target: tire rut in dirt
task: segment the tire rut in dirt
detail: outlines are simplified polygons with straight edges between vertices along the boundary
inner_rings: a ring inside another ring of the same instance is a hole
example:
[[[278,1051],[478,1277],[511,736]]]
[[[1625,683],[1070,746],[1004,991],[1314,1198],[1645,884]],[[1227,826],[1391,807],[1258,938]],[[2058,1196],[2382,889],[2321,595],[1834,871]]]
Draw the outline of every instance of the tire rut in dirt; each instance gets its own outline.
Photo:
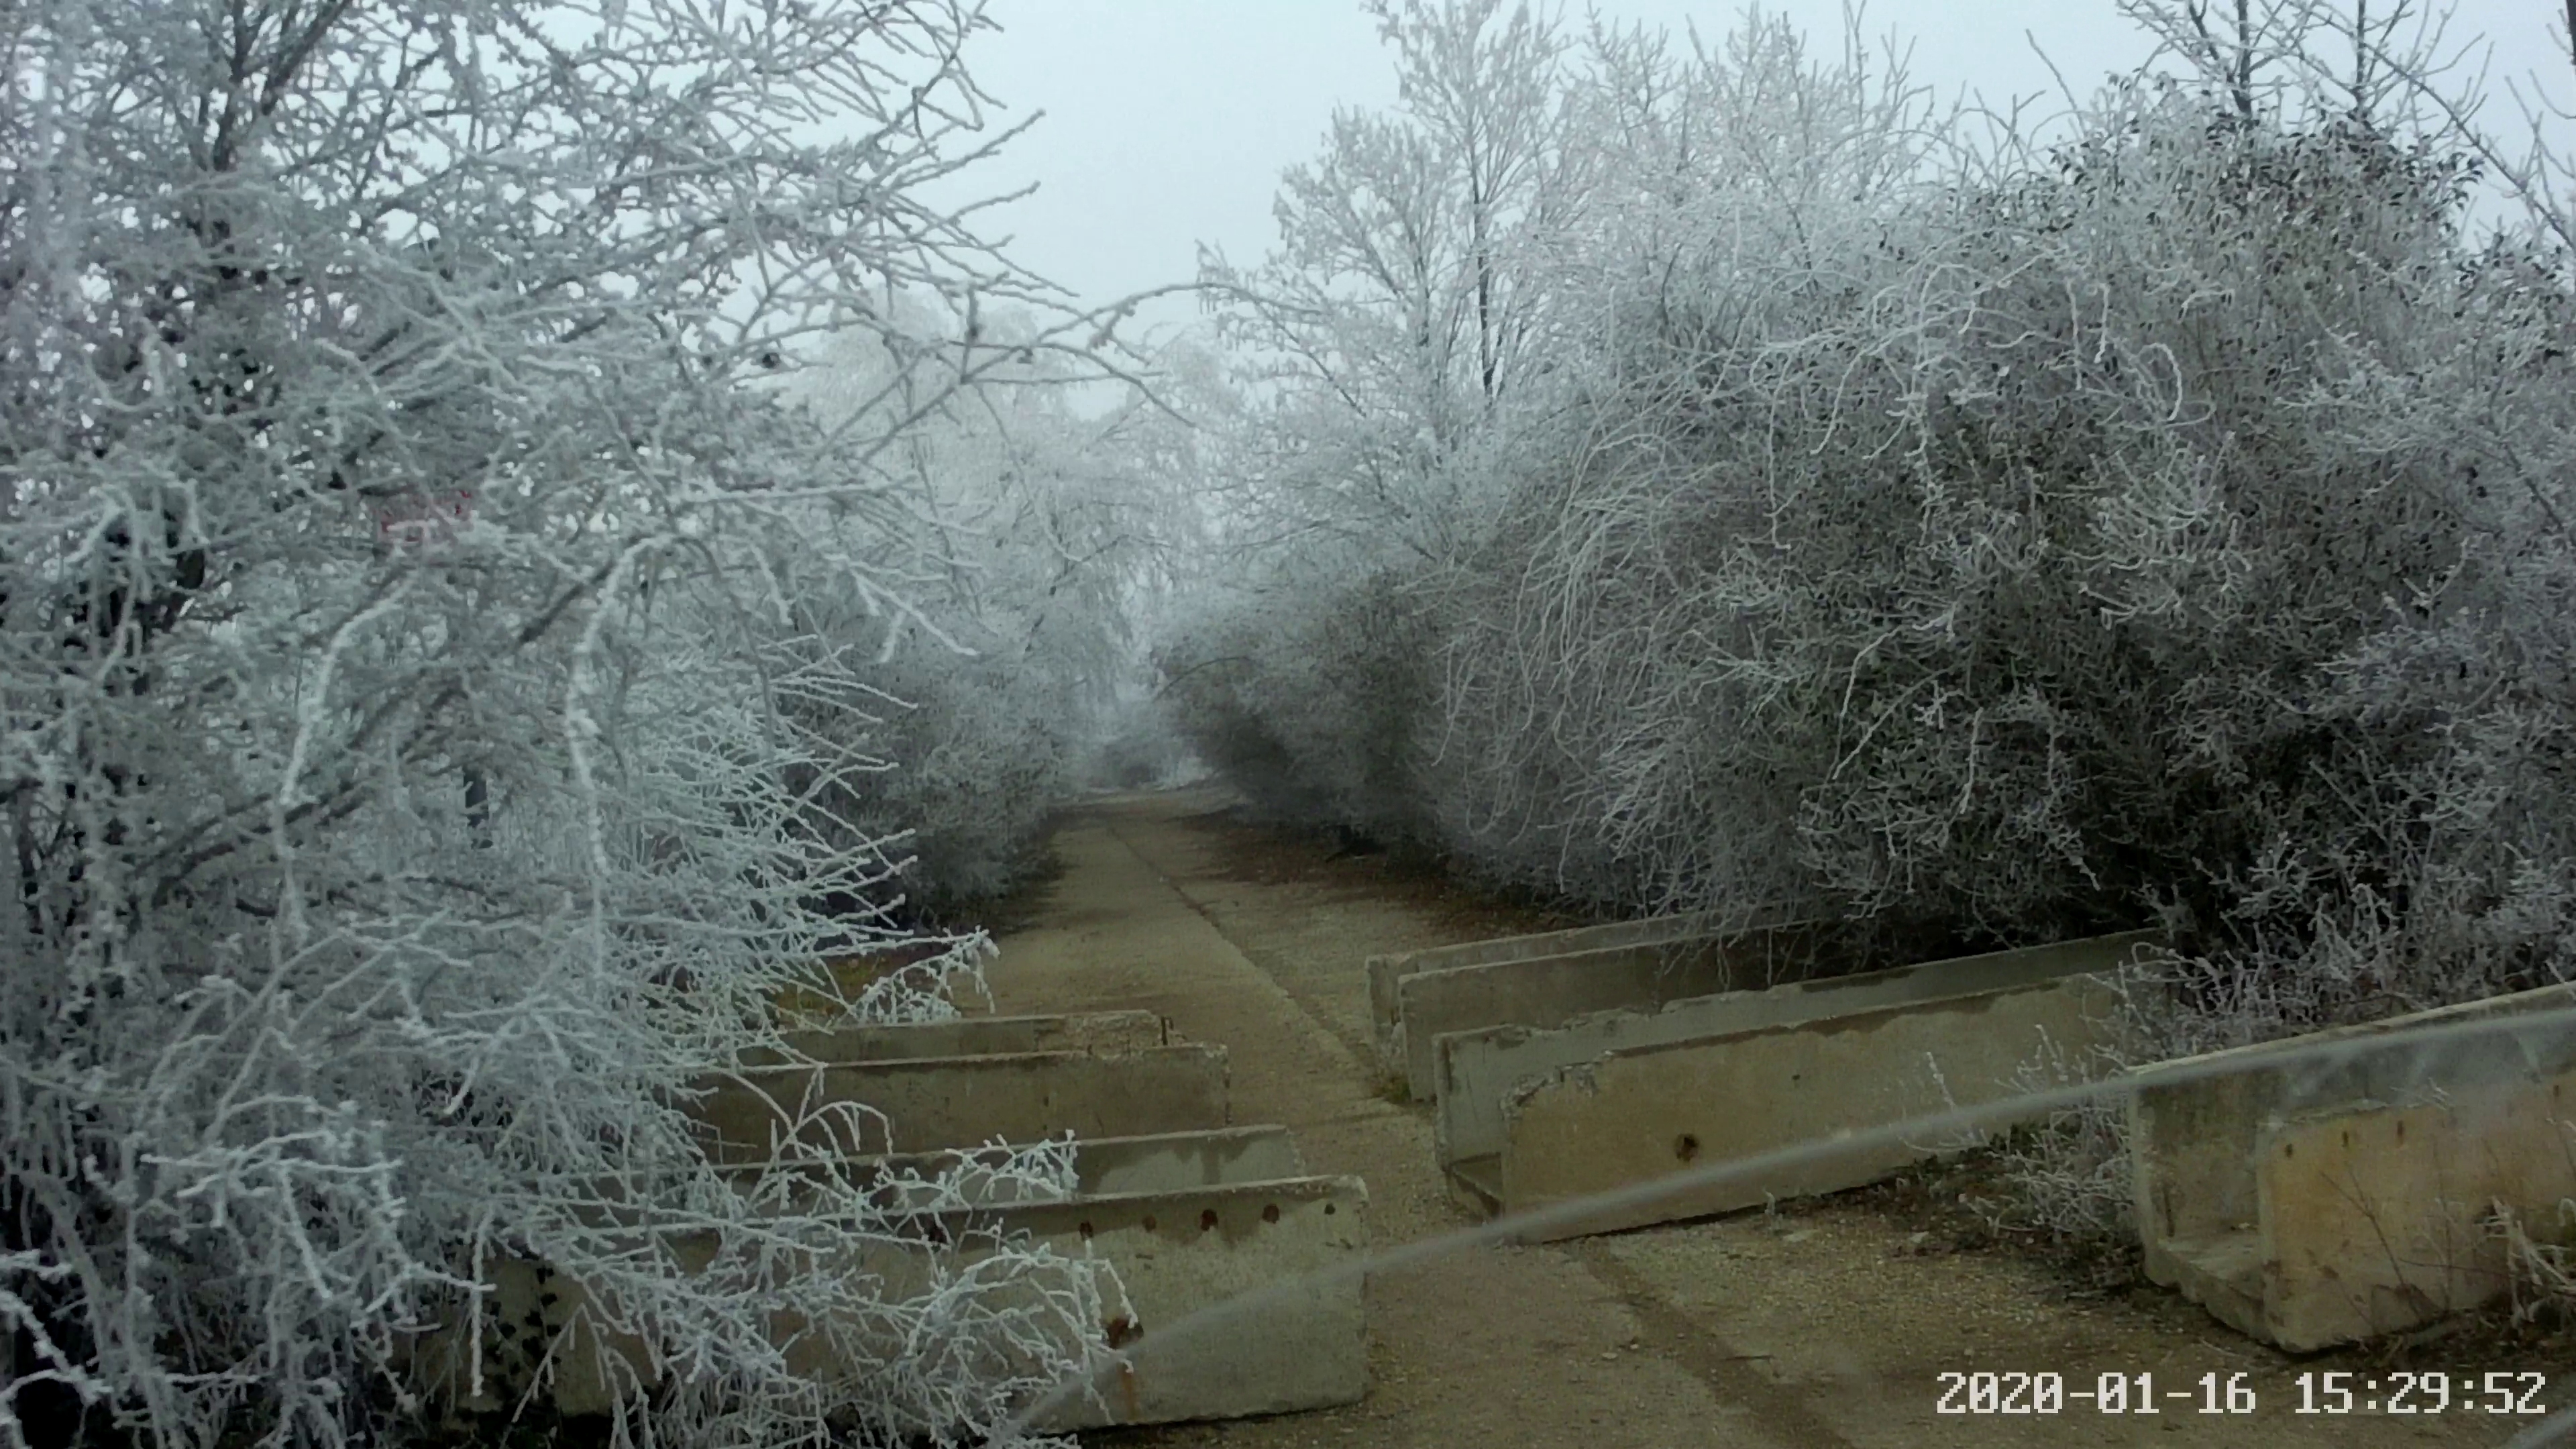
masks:
[[[1649,1333],[1645,1349],[1680,1364],[1715,1389],[1722,1397],[1751,1411],[1765,1433],[1790,1449],[1855,1449],[1854,1443],[1825,1422],[1809,1406],[1800,1391],[1766,1376],[1755,1364],[1768,1355],[1744,1355],[1683,1312],[1636,1270],[1593,1239],[1574,1244],[1571,1254],[1622,1301]]]

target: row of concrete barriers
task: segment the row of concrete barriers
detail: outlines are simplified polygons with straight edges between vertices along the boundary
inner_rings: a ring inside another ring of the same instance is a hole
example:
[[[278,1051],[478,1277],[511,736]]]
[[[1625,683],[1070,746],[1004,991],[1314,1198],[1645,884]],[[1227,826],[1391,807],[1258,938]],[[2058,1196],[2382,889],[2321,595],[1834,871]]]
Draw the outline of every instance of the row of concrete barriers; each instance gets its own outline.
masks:
[[[1525,1237],[1556,1239],[1716,1213],[1873,1182],[1950,1144],[1928,1142],[1805,1156],[1784,1149],[2022,1094],[2033,1075],[2083,1068],[2112,1037],[2122,968],[2164,947],[2147,931],[1845,975],[1825,975],[1824,930],[1800,923],[1720,935],[1707,916],[1677,916],[1370,959],[1367,965],[1373,1021],[1386,1067],[1435,1108],[1435,1152],[1456,1193],[1489,1213],[1557,1210]],[[2141,1068],[2128,1085],[2137,1217],[2148,1271],[2245,1333],[2296,1351],[2402,1330],[2498,1295],[2508,1283],[2497,1215],[2562,1228],[2562,1205],[2576,1199],[2576,1031],[2564,1017],[2576,991],[2554,987],[2312,1038]],[[1694,1167],[1766,1156],[1770,1165],[1717,1184],[1655,1193],[1619,1193]],[[2430,1047],[2410,1028],[2486,1018],[2522,1024]]]
[[[861,1184],[906,1230],[872,1243],[860,1261],[816,1266],[879,1279],[890,1297],[965,1269],[1006,1242],[1107,1262],[1123,1294],[1122,1313],[1105,1325],[1066,1325],[1058,1352],[1079,1362],[1106,1348],[1126,1353],[1108,1381],[1072,1398],[1037,1427],[1054,1430],[1264,1414],[1358,1402],[1367,1384],[1365,1323],[1358,1275],[1333,1272],[1365,1249],[1366,1187],[1354,1177],[1312,1175],[1284,1127],[1231,1125],[1226,1054],[1220,1045],[1173,1043],[1163,1020],[1147,1012],[1100,1012],[788,1032],[793,1059],[771,1056],[712,1077],[695,1112],[709,1156],[728,1174],[755,1180],[792,1136],[837,1174]],[[535,1263],[508,1263],[491,1279],[503,1321],[541,1321],[559,1343],[550,1395],[560,1413],[607,1412],[618,1390],[596,1370],[581,1291]],[[1224,1330],[1139,1340],[1139,1336],[1248,1292],[1297,1284],[1266,1305],[1258,1334]],[[1070,1137],[1074,1179],[1071,1193],[1043,1191],[1028,1178],[1000,1171],[1014,1145]],[[850,1335],[789,1327],[791,1370],[824,1378],[855,1370],[825,1360]],[[421,1360],[435,1377],[462,1346],[454,1334],[431,1339]],[[610,1344],[638,1373],[650,1361],[641,1344]],[[485,1389],[488,1408],[525,1389],[501,1379]],[[712,1252],[712,1241],[675,1245],[680,1258]]]

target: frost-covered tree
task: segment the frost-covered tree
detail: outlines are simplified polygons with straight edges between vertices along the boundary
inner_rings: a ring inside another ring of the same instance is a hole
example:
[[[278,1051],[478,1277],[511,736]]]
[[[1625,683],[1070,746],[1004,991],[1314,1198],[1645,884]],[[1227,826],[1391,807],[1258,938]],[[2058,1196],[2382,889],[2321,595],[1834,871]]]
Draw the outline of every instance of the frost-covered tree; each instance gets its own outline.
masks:
[[[1097,1316],[1091,1269],[1019,1256],[946,1272],[928,1298],[818,1266],[896,1227],[812,1164],[747,1194],[706,1169],[681,1108],[701,1074],[769,1041],[769,997],[824,954],[894,941],[895,856],[834,809],[836,785],[883,766],[829,725],[882,702],[874,664],[915,623],[923,561],[902,453],[923,422],[1009,355],[962,348],[919,360],[903,403],[824,420],[773,383],[823,333],[885,332],[889,294],[1031,292],[923,187],[974,159],[984,104],[961,62],[974,4],[589,0],[31,0],[0,15],[0,704],[15,891],[0,919],[0,1437],[17,1444],[130,1433],[170,1444],[372,1440],[430,1411],[407,1364],[428,1325],[469,1322],[500,1260],[541,1260],[580,1283],[595,1323],[632,1335],[620,1435],[743,1444],[976,1435]],[[946,1012],[942,981],[974,966],[977,941],[938,940],[852,1005],[878,1019]],[[783,1313],[842,1339],[852,1378],[796,1377],[771,1336]],[[495,1365],[507,1344],[485,1334],[467,1362]]]
[[[1238,270],[1213,257],[1202,276],[1239,373],[1242,404],[1228,431],[1218,517],[1237,564],[1164,653],[1198,744],[1286,814],[1359,816],[1372,830],[1414,827],[1405,777],[1415,725],[1427,714],[1423,579],[1466,549],[1492,500],[1471,491],[1491,473],[1476,461],[1494,442],[1493,422],[1546,367],[1551,310],[1545,284],[1556,240],[1582,192],[1584,156],[1565,145],[1567,40],[1552,17],[1503,0],[1382,0],[1369,6],[1397,69],[1399,102],[1391,113],[1337,112],[1317,158],[1286,172],[1276,208],[1281,244],[1261,266]]]
[[[1511,835],[1530,861],[1559,859],[1558,823],[1496,818],[1474,782],[1491,775],[1517,793],[1548,774],[1527,750],[1570,745],[1533,728],[1502,750],[1460,715],[1533,722],[1558,707],[1560,675],[1545,669],[1509,677],[1521,697],[1465,699],[1439,679],[1487,626],[1511,629],[1489,606],[1491,531],[1515,487],[1562,464],[1557,424],[1596,382],[1582,367],[1624,329],[1649,327],[1690,258],[1744,256],[1748,266],[1830,267],[1848,219],[1862,217],[1919,165],[1925,107],[1899,71],[1871,72],[1855,42],[1838,65],[1813,63],[1790,25],[1761,17],[1708,44],[1596,24],[1577,47],[1536,21],[1504,23],[1493,5],[1382,13],[1405,81],[1397,115],[1341,117],[1321,159],[1282,184],[1283,249],[1260,275],[1275,301],[1247,303],[1230,337],[1257,359],[1279,358],[1256,416],[1270,425],[1234,456],[1254,590],[1232,592],[1169,651],[1190,682],[1180,704],[1201,747],[1284,811],[1349,817],[1374,829],[1425,832]],[[1482,276],[1499,276],[1497,370],[1469,365]],[[1510,164],[1490,169],[1507,184],[1463,180],[1478,118]],[[1426,795],[1421,770],[1436,761],[1446,782]],[[1603,655],[1600,669],[1634,669],[1643,659]],[[1375,358],[1374,370],[1328,363]],[[1385,259],[1419,259],[1401,275]]]
[[[1502,0],[1385,0],[1370,6],[1398,68],[1400,103],[1392,114],[1337,111],[1318,158],[1287,171],[1276,207],[1281,246],[1261,267],[1240,271],[1213,257],[1205,273],[1227,338],[1253,365],[1267,405],[1262,465],[1238,483],[1268,527],[1317,535],[1307,542],[1437,558],[1453,548],[1460,504],[1446,492],[1462,475],[1453,465],[1495,405],[1535,363],[1543,301],[1535,284],[1549,229],[1569,207],[1573,182],[1559,126],[1564,42],[1551,21]]]
[[[799,386],[829,426],[881,429],[918,414],[889,463],[907,503],[918,571],[906,590],[917,617],[891,644],[875,676],[894,698],[873,710],[826,709],[851,747],[898,763],[895,768],[847,778],[836,789],[834,809],[860,841],[904,831],[911,895],[938,911],[997,894],[1024,871],[1051,807],[1068,793],[1111,709],[1116,682],[1137,672],[1127,623],[1132,594],[1155,563],[1168,509],[1155,503],[1148,469],[1119,442],[1139,412],[1160,416],[1140,382],[1137,402],[1101,418],[1073,409],[1069,387],[1090,370],[1047,349],[1027,313],[951,315],[919,298],[897,298],[888,315],[902,318],[902,338],[876,333],[836,338]],[[1004,358],[963,387],[953,381],[951,360],[973,346]],[[861,621],[854,615],[822,633],[843,635]]]
[[[1769,518],[1803,489],[1808,461],[1792,434],[1840,416],[1836,364],[1798,355],[1801,344],[1839,334],[1888,261],[1892,225],[1931,190],[1925,168],[1939,141],[1933,108],[1898,65],[1874,66],[1854,30],[1838,55],[1818,56],[1785,19],[1750,17],[1734,32],[1681,47],[1641,32],[1596,34],[1583,104],[1596,184],[1556,283],[1570,334],[1547,408],[1507,419],[1515,468],[1491,539],[1455,580],[1441,646],[1441,723],[1422,764],[1442,837],[1485,871],[1607,904],[1674,904],[1692,897],[1759,915],[1792,889],[1789,852],[1771,832],[1795,801],[1729,701],[1707,693],[1708,672],[1755,601],[1674,560],[1774,534]]]
[[[2265,118],[2307,125],[2337,120],[2392,128],[2418,120],[2417,81],[2449,70],[2465,51],[2445,49],[2452,8],[2413,0],[2120,0],[2119,11],[2151,37],[2158,47],[2147,68],[2172,68],[2243,123]]]
[[[1184,712],[1213,755],[1293,807],[1354,821],[1394,815],[1493,876],[1616,907],[1841,913],[1957,940],[2021,939],[2165,917],[2212,953],[2188,995],[2238,1035],[2454,997],[2564,971],[2554,689],[2525,662],[2549,658],[2563,441],[2549,395],[2566,304],[2546,198],[2537,234],[2482,252],[2465,229],[2474,157],[2505,154],[2458,127],[2470,107],[2412,93],[2441,56],[2438,18],[2401,2],[2130,5],[2164,53],[2039,142],[2006,132],[1978,146],[1857,44],[1818,60],[1785,23],[1754,20],[1711,45],[1598,28],[1566,80],[1557,141],[1584,181],[1546,247],[1551,371],[1510,392],[1451,466],[1449,495],[1493,500],[1436,570],[1349,570],[1202,622]],[[1318,508],[1390,534],[1376,500],[1315,490]]]

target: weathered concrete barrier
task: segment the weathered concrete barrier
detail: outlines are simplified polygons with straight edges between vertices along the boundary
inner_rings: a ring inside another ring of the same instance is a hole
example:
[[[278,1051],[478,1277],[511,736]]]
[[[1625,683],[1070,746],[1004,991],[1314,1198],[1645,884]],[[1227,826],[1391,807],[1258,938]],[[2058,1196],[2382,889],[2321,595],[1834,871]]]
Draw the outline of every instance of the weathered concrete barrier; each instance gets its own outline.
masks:
[[[1199,1044],[1106,1053],[1062,1051],[822,1065],[750,1068],[709,1081],[709,1093],[691,1108],[704,1130],[710,1156],[720,1162],[763,1161],[775,1155],[775,1143],[792,1139],[849,1156],[1062,1137],[1115,1137],[1216,1128],[1228,1125],[1226,1056],[1223,1047]]]
[[[1060,1203],[1013,1204],[938,1214],[913,1241],[878,1240],[844,1259],[802,1265],[800,1272],[871,1276],[885,1302],[917,1298],[1010,1242],[1014,1253],[1038,1249],[1106,1265],[1116,1275],[1107,1322],[1073,1322],[1029,1289],[1030,1320],[1059,1354],[1079,1358],[1122,1349],[1128,1358],[1041,1421],[1051,1430],[1268,1414],[1357,1402],[1366,1387],[1366,1340],[1360,1274],[1338,1273],[1365,1249],[1366,1189],[1355,1177],[1298,1177],[1081,1197]],[[565,1415],[605,1413],[618,1401],[613,1376],[621,1366],[647,1384],[649,1354],[632,1338],[610,1336],[605,1375],[581,1286],[528,1263],[511,1263],[494,1272],[497,1316],[535,1326],[540,1353],[518,1355],[521,1365],[553,1349],[552,1402]],[[815,1324],[782,1312],[773,1327],[791,1373],[824,1383],[865,1376],[907,1350],[898,1329],[887,1325]],[[430,1335],[412,1361],[431,1386],[459,1399],[464,1370],[459,1335],[452,1330]],[[1182,1334],[1138,1342],[1139,1337],[1236,1298],[1294,1283],[1252,1311],[1218,1318]],[[691,1234],[670,1247],[684,1272],[702,1269],[713,1257],[714,1239]],[[526,1384],[505,1361],[475,1408],[506,1405]],[[989,1343],[984,1350],[1010,1357],[1010,1345]]]
[[[1080,1197],[1176,1191],[1241,1182],[1281,1180],[1309,1175],[1289,1129],[1276,1124],[1077,1140],[1065,1144],[1073,1176],[1064,1184],[1042,1184],[1011,1168],[1024,1147],[991,1146],[782,1164],[791,1176],[829,1169],[870,1190],[873,1201],[895,1210],[929,1210],[959,1201],[979,1206],[1065,1201]],[[746,1182],[760,1174],[765,1164],[733,1163],[720,1170]]]
[[[1490,939],[1416,951],[1367,957],[1365,962],[1372,1026],[1382,1058],[1392,1070],[1402,1062],[1394,1036],[1399,1010],[1396,982],[1418,972],[1513,961],[1619,947],[1660,944],[1712,935],[1716,918],[1708,913],[1690,913],[1542,933]]]
[[[1391,1037],[1410,1092],[1416,1100],[1429,1100],[1437,1092],[1434,1043],[1440,1035],[1506,1025],[1551,1029],[1596,1011],[1658,1007],[1673,1001],[1774,984],[1811,975],[1827,927],[1804,923],[1720,938],[1699,936],[1415,972],[1396,980],[1397,1013]]]
[[[1059,1202],[1025,1202],[984,1192],[983,1212],[945,1209],[924,1234],[931,1242],[955,1245],[945,1263],[952,1272],[991,1250],[987,1243],[1026,1234],[1026,1244],[1107,1263],[1125,1295],[1124,1309],[1099,1328],[1113,1349],[1232,1298],[1323,1275],[1365,1249],[1365,1188],[1357,1179],[1309,1177],[1287,1128],[1256,1126],[1075,1142],[1075,1196]],[[1140,1344],[1130,1365],[1107,1373],[1044,1424],[1054,1430],[1263,1414],[1357,1402],[1367,1383],[1361,1282],[1350,1282],[1306,1284],[1238,1319],[1213,1323],[1176,1341]],[[859,1169],[894,1181],[919,1180],[970,1162],[999,1163],[998,1149],[874,1158]],[[884,1276],[890,1296],[929,1288],[927,1248],[899,1260],[878,1252],[865,1269]],[[798,1371],[827,1375],[837,1370],[827,1357],[815,1356]]]
[[[1503,1101],[1504,1138],[1491,1183],[1473,1184],[1502,1212],[1545,1207],[1703,1167],[2008,1096],[2015,1073],[2047,1044],[2078,1053],[2107,1038],[2113,992],[2100,977],[2079,975],[1722,1034],[1623,1049],[1521,1084]],[[1532,1237],[1564,1238],[1740,1209],[1777,1197],[1830,1192],[1868,1183],[1932,1154],[1933,1145],[1895,1145],[1778,1165],[1756,1176],[1671,1191],[1648,1200],[1606,1205]]]
[[[915,1058],[936,1058],[1055,1051],[1121,1052],[1169,1044],[1167,1022],[1148,1011],[1112,1011],[1061,1015],[967,1016],[938,1022],[794,1029],[781,1033],[790,1050],[811,1061],[848,1064]],[[769,1052],[746,1055],[744,1066],[792,1065],[797,1059]]]
[[[1052,1430],[1279,1413],[1359,1402],[1366,1390],[1366,1334],[1361,1275],[1345,1271],[1366,1248],[1365,1185],[1353,1177],[1312,1177],[1164,1193],[1108,1195],[1010,1213],[1009,1225],[1070,1255],[1086,1251],[1113,1267],[1132,1311],[1104,1327],[1113,1348],[1243,1296],[1287,1288],[1247,1311],[1226,1315],[1189,1331],[1134,1344],[1129,1366],[1112,1371],[1087,1395],[1045,1420]]]
[[[1204,1131],[1082,1141],[1075,1144],[1078,1196],[1097,1196],[1177,1191],[1233,1183],[1275,1181],[1309,1175],[1289,1128],[1276,1125],[1259,1125]]]
[[[1882,971],[1672,1001],[1654,1012],[1618,1011],[1593,1014],[1551,1031],[1511,1025],[1444,1034],[1435,1039],[1436,1153],[1442,1169],[1456,1171],[1462,1162],[1468,1183],[1492,1183],[1505,1141],[1504,1099],[1522,1083],[1625,1049],[1807,1022],[1863,1011],[2042,982],[2072,974],[2110,972],[2162,938],[2156,932],[2138,932],[1940,961]]]
[[[2555,1223],[2558,1203],[2576,1196],[2576,1028],[2563,1019],[2519,1023],[2515,1017],[2576,1007],[2576,991],[2555,987],[2156,1065],[2133,1072],[2130,1129],[2136,1214],[2148,1277],[2184,1293],[2240,1332],[2297,1352],[2404,1330],[2499,1296],[2508,1285],[2503,1246],[2487,1225],[2498,1207],[2532,1222]],[[2427,1040],[2406,1036],[2408,1028],[2497,1019],[2500,1034]]]

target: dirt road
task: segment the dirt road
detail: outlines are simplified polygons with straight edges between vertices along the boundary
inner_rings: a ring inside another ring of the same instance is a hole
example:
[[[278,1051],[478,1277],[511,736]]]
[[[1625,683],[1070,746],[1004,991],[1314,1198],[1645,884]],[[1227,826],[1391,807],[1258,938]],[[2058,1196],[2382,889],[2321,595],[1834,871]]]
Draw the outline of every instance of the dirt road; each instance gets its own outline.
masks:
[[[1920,1254],[1901,1224],[1865,1204],[1830,1199],[1800,1208],[1549,1246],[1476,1248],[1369,1282],[1372,1386],[1364,1404],[1329,1412],[1091,1436],[1100,1444],[1612,1448],[1727,1444],[1752,1449],[1910,1449],[1914,1446],[2211,1445],[2499,1445],[2517,1425],[2474,1415],[2300,1417],[2295,1374],[2317,1368],[2372,1369],[2363,1359],[2297,1363],[2236,1338],[2190,1307],[2152,1294],[2084,1301],[2048,1270],[2001,1253]],[[1472,1221],[1448,1200],[1433,1164],[1428,1113],[1385,1098],[1367,1035],[1363,958],[1540,925],[1233,822],[1220,790],[1103,798],[1074,813],[1055,839],[1063,871],[991,970],[995,1004],[1005,1012],[1144,1007],[1171,1017],[1180,1035],[1229,1047],[1235,1121],[1290,1125],[1314,1170],[1365,1177],[1375,1243],[1407,1242]],[[2172,1403],[2156,1416],[2105,1417],[2088,1407],[2042,1418],[1964,1417],[1935,1412],[1943,1371],[2057,1372],[2086,1387],[2101,1373],[2151,1374],[2164,1389],[2243,1372],[2261,1407],[2252,1416],[2204,1415]]]

